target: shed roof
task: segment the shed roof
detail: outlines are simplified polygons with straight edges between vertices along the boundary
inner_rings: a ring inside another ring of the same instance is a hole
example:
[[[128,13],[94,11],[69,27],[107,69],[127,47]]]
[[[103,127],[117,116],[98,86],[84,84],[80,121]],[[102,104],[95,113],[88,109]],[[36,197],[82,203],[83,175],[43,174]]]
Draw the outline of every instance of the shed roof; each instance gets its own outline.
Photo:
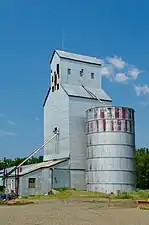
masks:
[[[98,97],[98,99],[106,101],[112,101],[112,100],[108,95],[103,89],[98,89],[86,87],[84,89],[82,86],[66,84],[62,84],[64,85],[61,85],[64,90],[67,94],[69,96],[80,97],[84,98],[95,99],[97,100]],[[93,93],[93,95],[89,94],[89,92]],[[96,97],[97,95],[97,98]]]
[[[52,60],[55,53],[56,52],[60,58],[72,60],[82,62],[93,64],[101,66],[100,65],[102,64],[102,60],[98,58],[89,56],[82,55],[68,52],[60,50],[54,50],[54,51],[51,58],[50,62],[50,64]]]
[[[85,87],[85,88],[84,90],[84,88],[82,86],[76,85],[64,84],[60,84],[61,86],[68,96],[79,97],[84,98],[95,99],[99,98],[101,100],[108,101],[112,101],[111,97],[102,89],[98,89]],[[46,103],[48,97],[50,93],[51,88],[49,88],[48,92],[44,101],[43,106],[44,107]],[[96,96],[97,96],[97,98],[92,96],[88,93],[85,89],[90,91],[92,93]]]
[[[44,162],[33,164],[22,166],[22,172],[19,173],[19,175],[24,175],[35,171],[39,169],[45,168],[52,167],[60,163],[64,162],[68,160],[68,158],[62,158],[64,159],[60,159],[51,161]],[[15,167],[12,167],[7,169],[7,173],[9,173],[9,171],[10,171]],[[13,173],[9,175],[11,176],[15,176],[15,172],[16,171],[12,172]],[[0,176],[1,178],[1,174]]]

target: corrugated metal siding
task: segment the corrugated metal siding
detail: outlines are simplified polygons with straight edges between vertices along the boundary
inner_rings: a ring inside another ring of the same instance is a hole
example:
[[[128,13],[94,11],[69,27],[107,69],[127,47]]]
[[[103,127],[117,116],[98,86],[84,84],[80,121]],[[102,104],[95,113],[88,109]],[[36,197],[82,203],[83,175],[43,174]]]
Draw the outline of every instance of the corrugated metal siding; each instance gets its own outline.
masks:
[[[53,184],[54,188],[60,188],[65,187],[69,188],[70,186],[70,160],[66,161],[57,165],[54,167],[54,171],[53,175],[54,177]]]
[[[99,89],[97,88],[101,88],[101,85],[100,66],[93,65],[85,63],[75,62],[74,61],[61,59],[61,84],[68,84],[81,86],[82,85],[89,87]],[[80,73],[80,72],[83,68],[83,74],[84,74],[81,78]],[[71,73],[69,76],[68,73],[68,68],[71,69]],[[91,79],[91,73],[94,73],[94,79]]]
[[[51,141],[50,143],[45,146],[44,151],[44,160],[50,160],[56,158],[64,158],[69,156],[69,100],[67,95],[64,90],[60,87],[60,89],[54,92],[52,92],[48,98],[44,108],[44,141],[48,140],[49,138],[53,136],[53,131],[54,127],[58,127],[60,131],[60,135],[56,138]]]
[[[55,169],[54,172],[54,180],[53,184],[54,188],[62,188],[64,187],[69,188],[70,186],[70,172],[69,170],[59,169]]]
[[[20,184],[19,192],[21,196],[32,195],[42,194],[40,193],[42,192],[41,185],[41,170],[37,170],[39,171],[35,171],[29,174],[25,175],[21,177],[20,176],[20,181],[19,186]],[[30,178],[35,178],[36,180],[36,184],[35,188],[29,188],[28,185],[28,179]]]
[[[90,99],[85,99],[73,97],[70,97],[69,108],[69,112],[70,118],[69,116],[70,121],[69,125],[70,135],[70,146],[71,164],[71,168],[80,169],[85,169],[86,145],[87,143],[86,132],[86,128],[85,130],[86,124],[86,110],[91,107],[94,107],[101,106],[101,104],[98,100]]]
[[[49,168],[44,168],[30,173],[20,177],[20,194],[21,196],[32,195],[43,195],[47,193],[52,187],[51,186],[52,183],[51,176],[52,178],[51,171]],[[28,182],[29,178],[35,178],[36,180],[36,184],[35,188],[29,188],[28,186]]]
[[[70,182],[71,188],[74,188],[78,190],[86,190],[86,186],[85,179],[86,172],[84,171],[75,170],[71,170],[70,172],[71,176]]]
[[[92,107],[102,106],[101,105],[101,103],[97,100],[91,99],[87,99],[72,97],[70,97],[69,108],[70,121],[69,125],[70,135],[70,149],[71,165],[70,165],[72,169],[86,169],[86,150],[87,140],[85,127],[86,121],[86,110]],[[80,189],[84,189],[85,186],[84,173],[83,171],[71,171],[71,183],[72,187],[75,187],[77,181],[77,188]]]
[[[9,193],[11,192],[11,190],[15,191],[15,178],[16,177],[12,176],[7,178],[6,177],[5,184]]]
[[[98,98],[103,100],[110,101],[111,101],[111,99],[103,89],[97,89],[87,88],[87,89],[86,91],[82,86],[76,85],[67,84],[63,84],[62,86],[69,96],[80,97],[92,99],[96,99]],[[95,95],[93,97],[87,90],[89,90],[91,92]],[[97,98],[96,97],[97,95]]]
[[[134,111],[130,109],[126,109],[119,107],[108,107],[108,109],[104,108],[100,108],[92,109],[87,112],[87,140],[87,175],[86,179],[87,185],[87,190],[103,192],[117,192],[118,190],[123,191],[134,191],[136,184],[136,173],[135,150],[135,145],[134,122]]]
[[[50,189],[53,188],[70,187],[70,182],[69,184],[70,179],[69,162],[70,161],[66,161],[55,166],[53,171],[53,177],[52,175],[52,171],[50,168],[46,168],[40,169],[38,170],[22,176],[20,178],[20,194],[21,196],[32,195],[42,195],[47,194]],[[28,179],[30,178],[36,178],[36,187],[34,188],[28,188]]]

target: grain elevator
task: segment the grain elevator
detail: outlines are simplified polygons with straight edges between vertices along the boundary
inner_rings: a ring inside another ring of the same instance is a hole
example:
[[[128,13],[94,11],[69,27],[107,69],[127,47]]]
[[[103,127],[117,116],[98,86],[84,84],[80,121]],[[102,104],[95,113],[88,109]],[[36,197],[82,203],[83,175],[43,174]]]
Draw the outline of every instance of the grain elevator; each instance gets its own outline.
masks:
[[[43,104],[44,110],[44,160],[42,163],[26,165],[21,164],[18,169],[17,180],[16,175],[15,168],[8,168],[5,180],[6,186],[9,191],[14,190],[21,196],[34,195],[43,195],[48,193],[50,189],[66,187],[98,192],[111,193],[115,193],[119,191],[124,192],[130,192],[135,190],[136,186],[135,144],[135,127],[134,110],[130,108],[121,106],[113,106],[111,97],[103,90],[100,73],[102,65],[101,60],[94,57],[89,57],[57,50],[55,50],[50,61],[50,66],[49,87]],[[41,148],[40,146],[35,152]],[[32,156],[33,152],[28,157]]]
[[[102,64],[100,59],[66,52],[55,49],[50,61],[50,77],[49,88],[44,103],[44,142],[58,130],[60,134],[44,147],[44,161],[58,160],[68,158],[67,171],[70,175],[65,178],[65,173],[61,174],[61,179],[68,180],[67,185],[71,188],[109,193],[120,191],[134,191],[136,182],[135,159],[135,135],[134,110],[126,107],[122,107],[112,106],[112,100],[108,94],[103,90],[101,80],[100,72]]]

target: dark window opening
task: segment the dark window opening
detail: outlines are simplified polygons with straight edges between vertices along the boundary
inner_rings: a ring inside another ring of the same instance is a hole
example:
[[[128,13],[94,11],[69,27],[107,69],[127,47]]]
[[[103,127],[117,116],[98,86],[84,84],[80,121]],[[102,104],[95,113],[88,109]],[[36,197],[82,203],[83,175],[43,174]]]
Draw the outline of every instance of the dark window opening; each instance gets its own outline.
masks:
[[[59,74],[59,64],[57,64],[57,74]]]
[[[57,133],[58,129],[56,126],[53,130],[53,133]]]
[[[72,69],[68,68],[68,75],[71,75],[71,70]]]
[[[84,70],[82,69],[80,72],[80,75],[82,78]]]
[[[91,73],[91,79],[94,79],[94,73]]]
[[[28,188],[35,188],[36,184],[36,179],[34,178],[29,178],[28,181]]]
[[[57,80],[57,75],[58,74],[54,73],[54,84],[56,90]]]
[[[59,90],[59,84],[57,84],[57,90]]]
[[[54,92],[54,86],[52,86],[52,92]]]
[[[51,75],[52,73],[52,68],[51,70]]]
[[[52,83],[53,81],[53,75],[52,77]]]

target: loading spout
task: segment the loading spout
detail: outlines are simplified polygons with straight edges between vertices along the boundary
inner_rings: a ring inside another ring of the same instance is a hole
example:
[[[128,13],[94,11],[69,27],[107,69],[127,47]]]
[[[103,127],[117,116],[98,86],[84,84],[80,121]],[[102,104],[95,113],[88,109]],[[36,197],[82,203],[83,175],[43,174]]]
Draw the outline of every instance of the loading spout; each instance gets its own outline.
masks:
[[[100,103],[105,105],[105,102],[104,102],[94,94],[89,90],[88,89],[84,87],[84,85],[81,86],[91,95],[91,98],[92,96],[95,100],[96,98]]]
[[[5,179],[6,178],[20,167],[34,155],[39,151],[51,141],[58,135],[59,135],[59,131],[58,131],[50,138],[42,145],[36,149],[30,154],[29,154],[27,158],[17,166],[16,166],[10,171],[6,174],[5,175],[2,179]]]

